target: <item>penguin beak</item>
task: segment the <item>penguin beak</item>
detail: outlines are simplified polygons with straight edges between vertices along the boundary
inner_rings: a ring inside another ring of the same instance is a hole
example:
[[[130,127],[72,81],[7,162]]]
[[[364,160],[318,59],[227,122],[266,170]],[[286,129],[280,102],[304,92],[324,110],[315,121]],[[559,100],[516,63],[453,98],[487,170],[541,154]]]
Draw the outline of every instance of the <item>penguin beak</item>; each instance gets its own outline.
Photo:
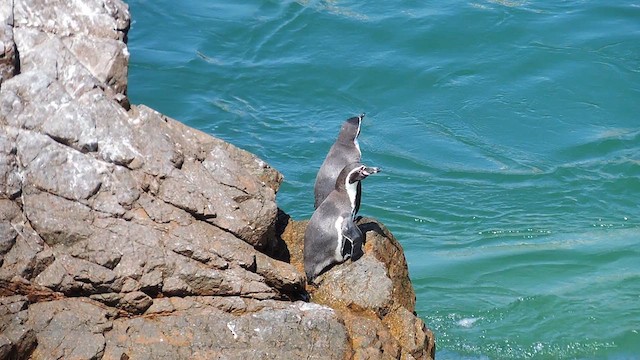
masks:
[[[363,174],[366,176],[377,173],[381,171],[381,169],[377,167],[365,167],[363,170]]]

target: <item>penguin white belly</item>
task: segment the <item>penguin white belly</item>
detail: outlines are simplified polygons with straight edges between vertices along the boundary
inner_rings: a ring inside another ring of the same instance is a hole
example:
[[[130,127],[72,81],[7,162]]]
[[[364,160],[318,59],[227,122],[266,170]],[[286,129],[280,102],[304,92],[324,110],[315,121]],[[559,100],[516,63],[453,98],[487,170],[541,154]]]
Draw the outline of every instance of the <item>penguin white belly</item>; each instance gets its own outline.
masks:
[[[338,216],[334,225],[336,230],[337,235],[335,251],[334,256],[337,261],[342,261],[344,258],[342,252],[343,252],[344,242],[342,231],[342,224],[344,220],[343,216]]]
[[[350,202],[352,215],[354,215],[353,212],[355,211],[357,194],[357,186],[358,182],[350,183],[349,184],[347,180],[346,187],[346,189],[348,196]]]

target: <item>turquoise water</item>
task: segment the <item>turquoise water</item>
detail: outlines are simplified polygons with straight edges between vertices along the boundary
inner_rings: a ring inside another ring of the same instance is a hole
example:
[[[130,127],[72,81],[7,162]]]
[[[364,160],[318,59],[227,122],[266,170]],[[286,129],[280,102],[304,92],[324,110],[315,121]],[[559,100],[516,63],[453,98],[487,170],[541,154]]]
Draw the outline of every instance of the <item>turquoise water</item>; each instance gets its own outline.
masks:
[[[145,104],[170,116],[257,154],[285,175],[277,204],[296,219],[311,217],[312,189],[314,177],[343,120],[352,115],[367,112],[360,139],[364,163],[384,168],[384,172],[366,179],[361,214],[381,219],[404,245],[418,299],[417,311],[437,336],[437,359],[640,359],[640,1],[394,1],[376,2],[329,0],[215,2],[192,0],[181,2],[129,1],[134,22],[129,34],[130,62],[129,93],[132,102]]]

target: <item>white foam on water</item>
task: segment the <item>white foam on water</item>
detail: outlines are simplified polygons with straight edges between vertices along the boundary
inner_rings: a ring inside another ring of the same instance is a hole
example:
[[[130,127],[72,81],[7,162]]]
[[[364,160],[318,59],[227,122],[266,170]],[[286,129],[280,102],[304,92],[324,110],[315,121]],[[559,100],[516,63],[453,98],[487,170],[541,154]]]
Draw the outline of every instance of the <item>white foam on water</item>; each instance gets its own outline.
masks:
[[[467,328],[471,328],[475,322],[479,320],[481,318],[464,318],[460,320],[457,323],[459,326]]]

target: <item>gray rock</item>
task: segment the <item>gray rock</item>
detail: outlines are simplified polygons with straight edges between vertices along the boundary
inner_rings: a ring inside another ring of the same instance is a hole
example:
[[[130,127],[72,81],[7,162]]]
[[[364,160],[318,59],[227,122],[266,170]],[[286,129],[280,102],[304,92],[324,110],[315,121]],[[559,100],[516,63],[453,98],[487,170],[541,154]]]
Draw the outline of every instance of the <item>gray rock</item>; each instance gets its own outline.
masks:
[[[282,177],[256,157],[229,144],[187,127],[144,106],[131,108],[136,117],[132,120],[136,125],[136,130],[146,135],[139,148],[151,176],[145,178],[144,186],[161,200],[187,212],[199,219],[228,231],[259,249],[270,248],[274,240],[272,235],[277,212],[275,201],[275,195]],[[256,176],[261,171],[262,176]]]
[[[127,6],[123,2],[115,0],[72,0],[68,1],[62,0],[45,1],[29,0],[14,0],[14,21],[16,27],[25,27],[37,29],[43,32],[54,34],[60,37],[76,35],[91,35],[102,38],[124,39],[130,20]]]
[[[297,270],[293,265],[275,260],[264,254],[258,253],[256,256],[256,273],[262,276],[267,284],[273,287],[281,290],[286,293],[301,293],[304,289],[305,278],[302,273]]]
[[[14,37],[20,56],[20,72],[35,70],[45,73],[50,77],[61,80],[70,94],[79,95],[96,87],[104,87],[108,96],[115,99],[122,99],[126,93],[128,54],[124,41],[130,22],[127,6],[119,0],[61,1],[46,2],[30,0],[13,0],[13,10]]]
[[[51,253],[37,233],[33,230],[22,212],[20,207],[12,200],[0,198],[0,219],[6,225],[3,227],[9,231],[2,236],[8,239],[5,243],[4,253],[0,255],[3,259],[0,263],[0,279],[11,279],[15,277],[23,278],[36,276],[45,267],[51,262]]]
[[[102,184],[101,166],[95,163],[94,159],[86,156],[66,146],[61,145],[44,135],[21,131],[17,139],[17,149],[19,162],[26,165],[23,174],[24,186],[30,189],[34,188],[51,194],[55,194],[63,198],[79,202],[83,202],[97,193]]]
[[[71,36],[73,37],[63,38],[63,43],[82,65],[100,82],[108,86],[117,93],[125,94],[127,87],[128,62],[129,56],[125,43],[120,40],[101,37],[89,36]]]
[[[97,87],[108,87],[100,82],[75,56],[65,45],[60,37],[52,36],[48,33],[29,27],[14,27],[14,38],[20,58],[20,73],[39,72],[50,79],[59,81],[69,95],[76,97],[88,92]]]
[[[16,156],[15,133],[4,132],[0,130],[0,197],[10,199],[14,199],[20,195],[21,189],[21,180],[19,172],[17,171],[18,167]],[[3,126],[1,118],[0,119],[0,126]]]
[[[393,291],[392,295],[394,306],[402,306],[411,312],[415,312],[415,293],[409,277],[408,267],[403,249],[400,243],[383,224],[373,219],[362,217],[358,223],[366,238],[365,251],[370,254],[383,263],[389,277],[393,284]]]
[[[11,2],[5,1],[0,4],[0,86],[2,86],[3,81],[13,77],[18,71],[18,62],[15,43],[13,37],[13,3]]]
[[[79,259],[67,255],[63,255],[56,258],[54,262],[49,266],[33,280],[34,283],[72,296],[78,294],[86,295],[110,291],[117,292],[121,290],[121,282],[116,278],[116,274],[112,271],[106,268],[91,262]]]
[[[338,304],[357,311],[371,311],[383,317],[389,310],[392,304],[392,280],[387,276],[386,269],[382,263],[372,256],[366,254],[356,262],[349,262],[338,265],[318,278],[319,285],[313,296],[314,301],[325,303]]]
[[[20,209],[12,201],[0,199],[0,256],[2,256],[8,252],[15,244],[18,233],[12,224],[13,219],[18,216]]]
[[[124,299],[129,292],[142,290],[154,295],[166,290],[169,294],[222,296],[239,295],[258,298],[276,298],[293,291],[302,292],[302,276],[286,264],[268,258],[255,250],[272,247],[276,208],[274,197],[282,177],[253,155],[181,124],[143,106],[127,111],[110,96],[110,92],[126,92],[126,51],[120,31],[128,28],[127,7],[118,2],[98,1],[97,14],[87,14],[93,3],[61,2],[49,7],[37,2],[16,1],[14,10],[16,41],[21,54],[21,74],[5,82],[0,90],[0,114],[3,160],[0,164],[3,195],[18,202],[21,216],[3,226],[1,274],[17,274],[25,279],[68,295],[101,295],[95,298],[110,304],[120,304],[105,294],[119,294],[116,299]]]

